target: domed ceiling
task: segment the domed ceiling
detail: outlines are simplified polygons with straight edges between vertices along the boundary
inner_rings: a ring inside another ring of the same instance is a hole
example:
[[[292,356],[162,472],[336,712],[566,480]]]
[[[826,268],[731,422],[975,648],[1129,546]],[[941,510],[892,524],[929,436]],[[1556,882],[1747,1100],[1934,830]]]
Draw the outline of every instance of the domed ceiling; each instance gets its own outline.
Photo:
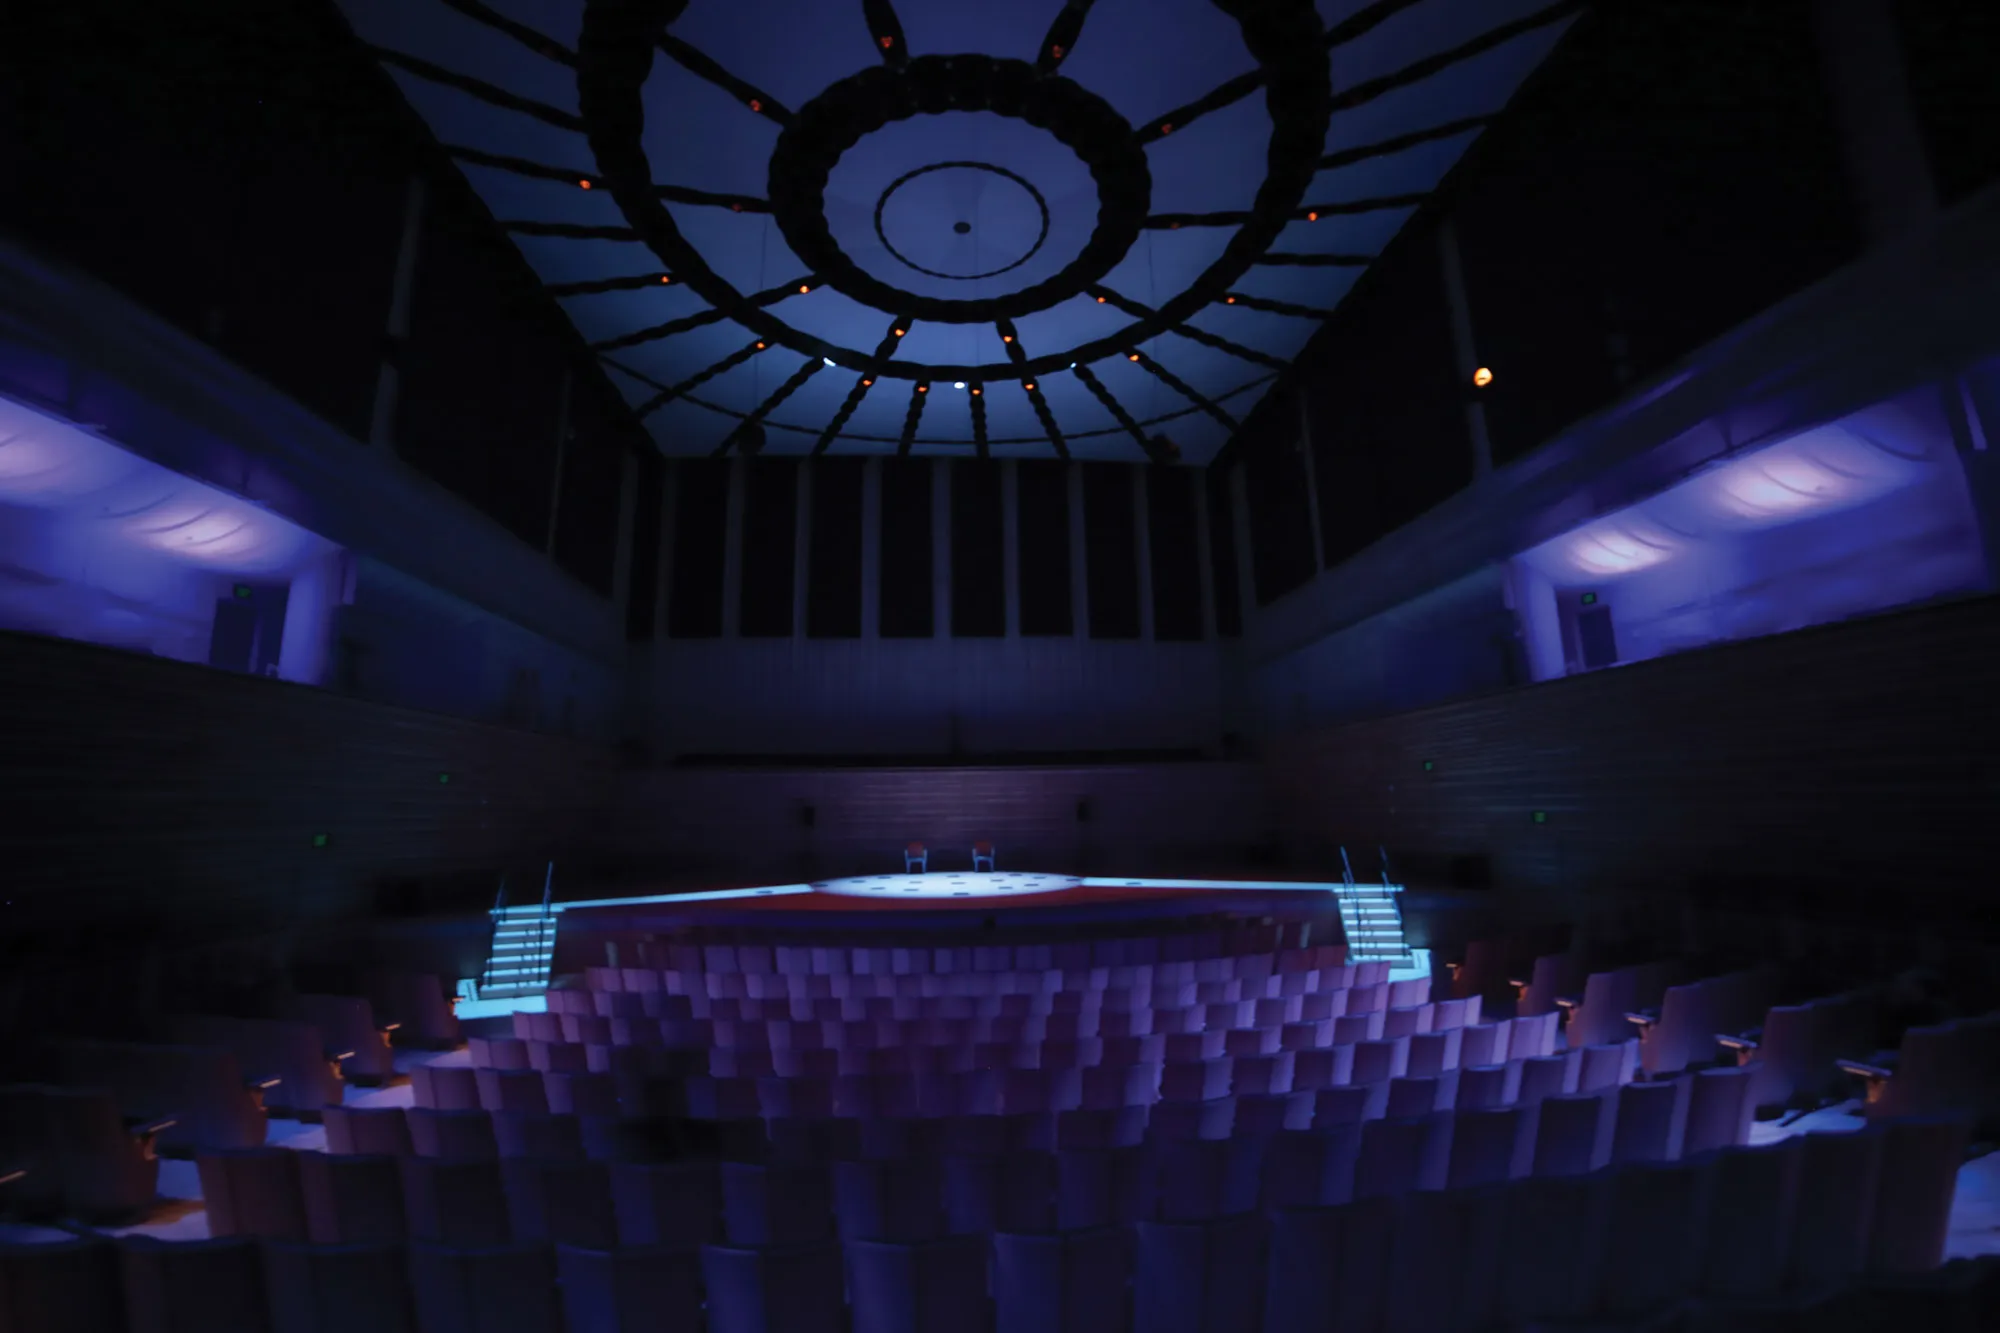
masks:
[[[899,453],[1207,461],[1582,7],[1536,0],[598,0],[339,0],[361,38],[372,46],[608,368],[666,454]]]

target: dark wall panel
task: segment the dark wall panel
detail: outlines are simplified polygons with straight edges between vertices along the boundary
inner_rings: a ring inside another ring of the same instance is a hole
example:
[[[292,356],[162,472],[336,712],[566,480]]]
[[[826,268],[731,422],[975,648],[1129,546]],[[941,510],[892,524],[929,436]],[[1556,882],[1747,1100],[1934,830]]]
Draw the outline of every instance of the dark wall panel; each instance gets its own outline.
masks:
[[[1067,636],[1074,632],[1072,598],[1068,477],[1069,463],[1026,459],[1018,463],[1018,524],[1017,543],[1021,612],[1021,632],[1025,635]]]
[[[684,460],[672,464],[676,471],[674,539],[668,611],[668,632],[671,637],[712,638],[721,635],[723,622],[723,563],[729,484],[730,461],[724,460]]]
[[[1938,190],[1947,204],[1956,203],[2000,177],[2000,135],[1993,131],[2000,118],[2000,8],[1986,0],[1897,0],[1895,8],[1901,21],[1908,78]]]
[[[807,634],[822,638],[855,638],[861,634],[864,461],[860,459],[826,459],[809,463],[811,504],[807,604]]]
[[[1087,463],[1082,465],[1090,634],[1096,638],[1138,638],[1141,628],[1139,601],[1136,520],[1132,474],[1129,465],[1112,463]]]
[[[1359,284],[1324,337],[1308,392],[1324,559],[1329,568],[1418,516],[1470,482],[1474,471],[1473,446],[1465,411],[1468,388],[1457,377],[1437,228],[1422,218],[1404,230],[1378,269]]]
[[[1628,380],[1649,375],[1853,258],[1860,251],[1855,214],[1827,104],[1809,5],[1788,0],[1689,0],[1671,5],[1598,5],[1468,159],[1452,210],[1459,232],[1476,345],[1496,373],[1487,411],[1497,462],[1516,458],[1615,397]]]
[[[560,510],[556,518],[555,558],[559,565],[588,586],[608,595],[613,586],[622,475],[622,445],[629,437],[623,405],[597,380],[579,377],[572,381],[569,410],[569,425],[562,456]],[[551,501],[548,481],[531,491],[537,504],[546,510]]]
[[[1227,465],[1216,465],[1205,469],[1203,479],[1204,500],[1208,509],[1213,592],[1216,604],[1217,631],[1221,637],[1240,637],[1242,630],[1242,610],[1239,593],[1237,550]]]
[[[952,634],[958,637],[1002,637],[1006,631],[1004,532],[1001,465],[993,461],[967,460],[951,464],[951,520]]]
[[[591,818],[607,799],[608,753],[579,743],[362,702],[325,691],[64,641],[0,633],[0,727],[10,739],[0,759],[0,796],[10,813],[7,937],[66,924],[122,931],[223,925],[232,931],[367,910],[381,881],[491,869],[479,888],[482,906],[501,869],[546,858],[569,860],[587,838]]]
[[[930,637],[933,633],[932,465],[929,460],[897,459],[884,461],[882,473],[880,600],[880,634],[884,637]]]
[[[1306,469],[1295,398],[1289,390],[1269,395],[1245,425],[1240,456],[1244,464],[1251,525],[1251,551],[1256,597],[1263,606],[1311,580],[1315,569]]]
[[[1956,894],[1989,910],[2000,826],[1990,815],[2000,791],[2000,715],[1991,697],[2000,654],[2000,600],[1986,598],[1707,649],[1315,733],[1282,745],[1270,756],[1274,796],[1291,837],[1324,855],[1334,844],[1383,845],[1409,866],[1444,866],[1455,857],[1489,857],[1496,886],[1566,893],[1577,907],[1600,893],[1653,888],[1722,887],[1746,904],[1794,892],[1880,911],[1901,910],[1921,895]]]
[[[1195,641],[1202,638],[1201,571],[1197,515],[1199,473],[1180,468],[1154,467],[1146,472],[1155,638],[1168,641]]]
[[[793,633],[793,601],[798,480],[800,463],[789,459],[754,458],[745,461],[744,504],[740,623],[740,633],[747,637],[786,637]]]
[[[649,449],[638,456],[627,622],[627,638],[641,643],[655,638],[662,531],[662,495],[666,464],[657,452]]]

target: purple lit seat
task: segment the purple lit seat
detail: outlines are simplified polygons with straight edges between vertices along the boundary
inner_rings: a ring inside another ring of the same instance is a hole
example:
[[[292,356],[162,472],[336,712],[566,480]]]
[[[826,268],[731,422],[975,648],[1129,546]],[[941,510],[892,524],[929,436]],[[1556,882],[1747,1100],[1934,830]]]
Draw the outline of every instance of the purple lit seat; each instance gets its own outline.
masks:
[[[985,1333],[992,1325],[992,1310],[986,1294],[987,1244],[983,1236],[960,1236],[919,1241],[851,1241],[846,1245],[853,1333]]]
[[[506,1197],[498,1160],[447,1160],[415,1156],[397,1159],[403,1187],[405,1220],[410,1238],[447,1245],[481,1246],[506,1244],[511,1238]]]
[[[93,1236],[42,1243],[0,1242],[0,1326],[12,1333],[127,1333],[128,1327],[122,1291],[118,1248],[105,1238]]]
[[[1789,1138],[1764,1148],[1724,1148],[1710,1158],[1711,1195],[1696,1270],[1696,1287],[1703,1295],[1726,1301],[1766,1300],[1776,1295],[1784,1283],[1795,1225],[1802,1149],[1798,1138]]]
[[[609,1163],[607,1167],[620,1245],[628,1246],[654,1246],[675,1249],[688,1249],[720,1240],[723,1234],[721,1180],[715,1163],[694,1161],[670,1163]]]
[[[428,1333],[437,1330],[465,1330],[469,1333],[558,1333],[560,1324],[553,1257],[547,1244],[533,1242],[481,1248],[454,1248],[422,1243],[410,1244],[408,1259],[418,1327]]]
[[[266,1148],[200,1153],[196,1162],[211,1236],[239,1236],[304,1242],[307,1236],[306,1215],[298,1164],[299,1154],[286,1148]]]
[[[407,1235],[398,1159],[385,1156],[342,1156],[300,1152],[298,1166],[307,1226],[307,1238],[316,1244],[336,1245],[387,1244],[401,1243]]]
[[[349,1107],[329,1105],[322,1112],[328,1154],[379,1154],[393,1156],[409,1154],[413,1150],[404,1107]]]
[[[1888,1121],[1881,1126],[1882,1143],[1879,1182],[1872,1208],[1867,1268],[1871,1274],[1904,1276],[1926,1272],[1942,1263],[1959,1169],[1963,1163],[1972,1125],[1962,1116],[1934,1116]]]
[[[1446,1186],[1451,1189],[1499,1184],[1511,1178],[1523,1153],[1523,1137],[1526,1130],[1526,1114],[1519,1106],[1456,1112]],[[1542,1103],[1542,1116],[1547,1117],[1549,1102]]]
[[[566,1333],[699,1333],[703,1325],[700,1255],[693,1250],[649,1247],[604,1250],[558,1245],[556,1249],[557,1280],[561,1290]]]
[[[403,1246],[395,1244],[312,1245],[292,1243],[267,1243],[263,1250],[264,1286],[269,1298],[272,1333],[348,1333],[361,1328],[373,1333],[414,1333],[412,1298]]]
[[[448,1111],[481,1110],[480,1093],[476,1071],[468,1066],[417,1065],[411,1071],[414,1106],[421,1108]]]
[[[519,1241],[546,1241],[595,1249],[613,1249],[620,1241],[608,1167],[600,1162],[520,1158],[502,1163],[502,1178],[512,1235]]]
[[[1126,1287],[1130,1248],[1123,1231],[1109,1227],[1050,1235],[994,1234],[991,1284],[996,1298],[995,1333],[1124,1333],[1129,1326]]]
[[[492,1113],[493,1130],[498,1154],[501,1158],[537,1158],[561,1160],[581,1160],[585,1155],[581,1120],[576,1115],[560,1115],[536,1112],[498,1111]]]
[[[943,1182],[937,1159],[929,1156],[910,1156],[879,1160],[849,1160],[832,1163],[833,1205],[839,1231],[843,1240],[879,1240],[905,1242],[929,1240],[945,1233]]]
[[[1142,1222],[1135,1227],[1133,1278],[1133,1333],[1254,1333],[1259,1328],[1264,1266],[1264,1222],[1256,1213],[1201,1222],[1182,1223]]]
[[[268,1333],[269,1327],[259,1244],[245,1237],[172,1242],[130,1235],[117,1242],[131,1333]]]
[[[1869,1256],[1885,1139],[1879,1131],[1866,1130],[1855,1132],[1813,1132],[1798,1137],[1801,1155],[1796,1223],[1787,1286],[1806,1293],[1819,1293],[1845,1286],[1865,1269]]]
[[[59,1205],[65,1215],[87,1219],[118,1219],[144,1210],[155,1198],[159,1164],[153,1153],[153,1140],[168,1127],[161,1122],[128,1127],[110,1093],[99,1089],[29,1086],[6,1089],[7,1111],[0,1128],[0,1169],[16,1165],[13,1154],[22,1154],[31,1178],[43,1177],[41,1193],[49,1206]]]
[[[701,1252],[704,1286],[707,1293],[708,1333],[847,1333],[842,1252],[838,1244],[828,1241],[814,1244],[754,1247],[708,1245]]]
[[[1698,1264],[1697,1226],[1701,1219],[1703,1164],[1696,1162],[1638,1164],[1616,1168],[1603,1177],[1609,1196],[1603,1239],[1605,1261],[1596,1274],[1594,1306],[1614,1316],[1635,1316],[1665,1307],[1685,1296],[1693,1286]]]
[[[770,1246],[820,1242],[834,1235],[832,1185],[826,1168],[785,1165],[725,1162],[720,1165],[725,1233],[732,1245]]]
[[[413,1107],[405,1114],[414,1155],[427,1158],[482,1160],[497,1158],[499,1152],[491,1114],[482,1110],[462,1111],[437,1111]]]
[[[380,1082],[395,1075],[391,1037],[395,1029],[378,1024],[369,1000],[358,996],[303,994],[292,997],[296,1015],[319,1031],[325,1053],[340,1060],[340,1071],[347,1080],[359,1082]]]

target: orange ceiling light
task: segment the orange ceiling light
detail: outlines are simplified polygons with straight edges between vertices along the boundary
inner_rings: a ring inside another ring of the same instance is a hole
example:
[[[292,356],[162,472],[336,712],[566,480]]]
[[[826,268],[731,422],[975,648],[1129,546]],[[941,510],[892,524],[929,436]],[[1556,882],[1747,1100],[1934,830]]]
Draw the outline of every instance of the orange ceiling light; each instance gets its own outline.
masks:
[[[1493,382],[1495,377],[1493,372],[1490,368],[1482,366],[1474,371],[1472,379],[1476,387],[1485,388]]]
[[[1316,222],[1319,217],[1318,211],[1309,211],[1307,214],[1307,221],[1312,222]]]
[[[760,114],[763,109],[763,105],[759,99],[751,98],[748,103],[749,109]]]
[[[862,387],[871,387],[874,382],[872,378],[865,378],[861,381]]]
[[[1140,354],[1136,352],[1128,354],[1128,361],[1137,362],[1140,360]]]
[[[919,384],[917,387],[917,393],[927,393],[929,385],[925,384]]]
[[[893,49],[894,44],[894,40],[893,36],[883,36],[878,39],[880,47],[885,51]]]
[[[907,330],[899,327],[894,329],[894,333],[896,337],[900,337],[904,336]]]
[[[1014,340],[1014,336],[1010,334],[1003,334],[1003,343],[1011,344]]]
[[[973,396],[977,396],[981,394],[982,390],[979,386],[973,386],[970,391]]]
[[[588,190],[593,188],[593,182],[588,179],[580,179],[578,183],[579,189]]]
[[[799,290],[800,294],[808,294],[811,289],[809,285],[800,285]]]
[[[765,342],[759,341],[755,344],[756,350],[764,350],[767,346]]]
[[[1225,300],[1225,304],[1235,304],[1237,299],[1235,296],[1228,296]]]
[[[666,285],[672,283],[672,275],[668,274],[661,275],[659,280],[662,285]]]
[[[1027,382],[1024,386],[1025,391],[1030,392],[1034,392],[1037,386],[1032,382]]]

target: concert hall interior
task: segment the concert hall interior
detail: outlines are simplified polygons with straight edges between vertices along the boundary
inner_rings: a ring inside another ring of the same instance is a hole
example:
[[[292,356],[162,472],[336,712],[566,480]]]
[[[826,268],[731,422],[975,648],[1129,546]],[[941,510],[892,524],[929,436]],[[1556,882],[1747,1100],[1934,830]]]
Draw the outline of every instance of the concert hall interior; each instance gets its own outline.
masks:
[[[2000,1329],[2000,6],[1981,0],[60,0],[0,17],[0,1333],[1777,1333]]]

